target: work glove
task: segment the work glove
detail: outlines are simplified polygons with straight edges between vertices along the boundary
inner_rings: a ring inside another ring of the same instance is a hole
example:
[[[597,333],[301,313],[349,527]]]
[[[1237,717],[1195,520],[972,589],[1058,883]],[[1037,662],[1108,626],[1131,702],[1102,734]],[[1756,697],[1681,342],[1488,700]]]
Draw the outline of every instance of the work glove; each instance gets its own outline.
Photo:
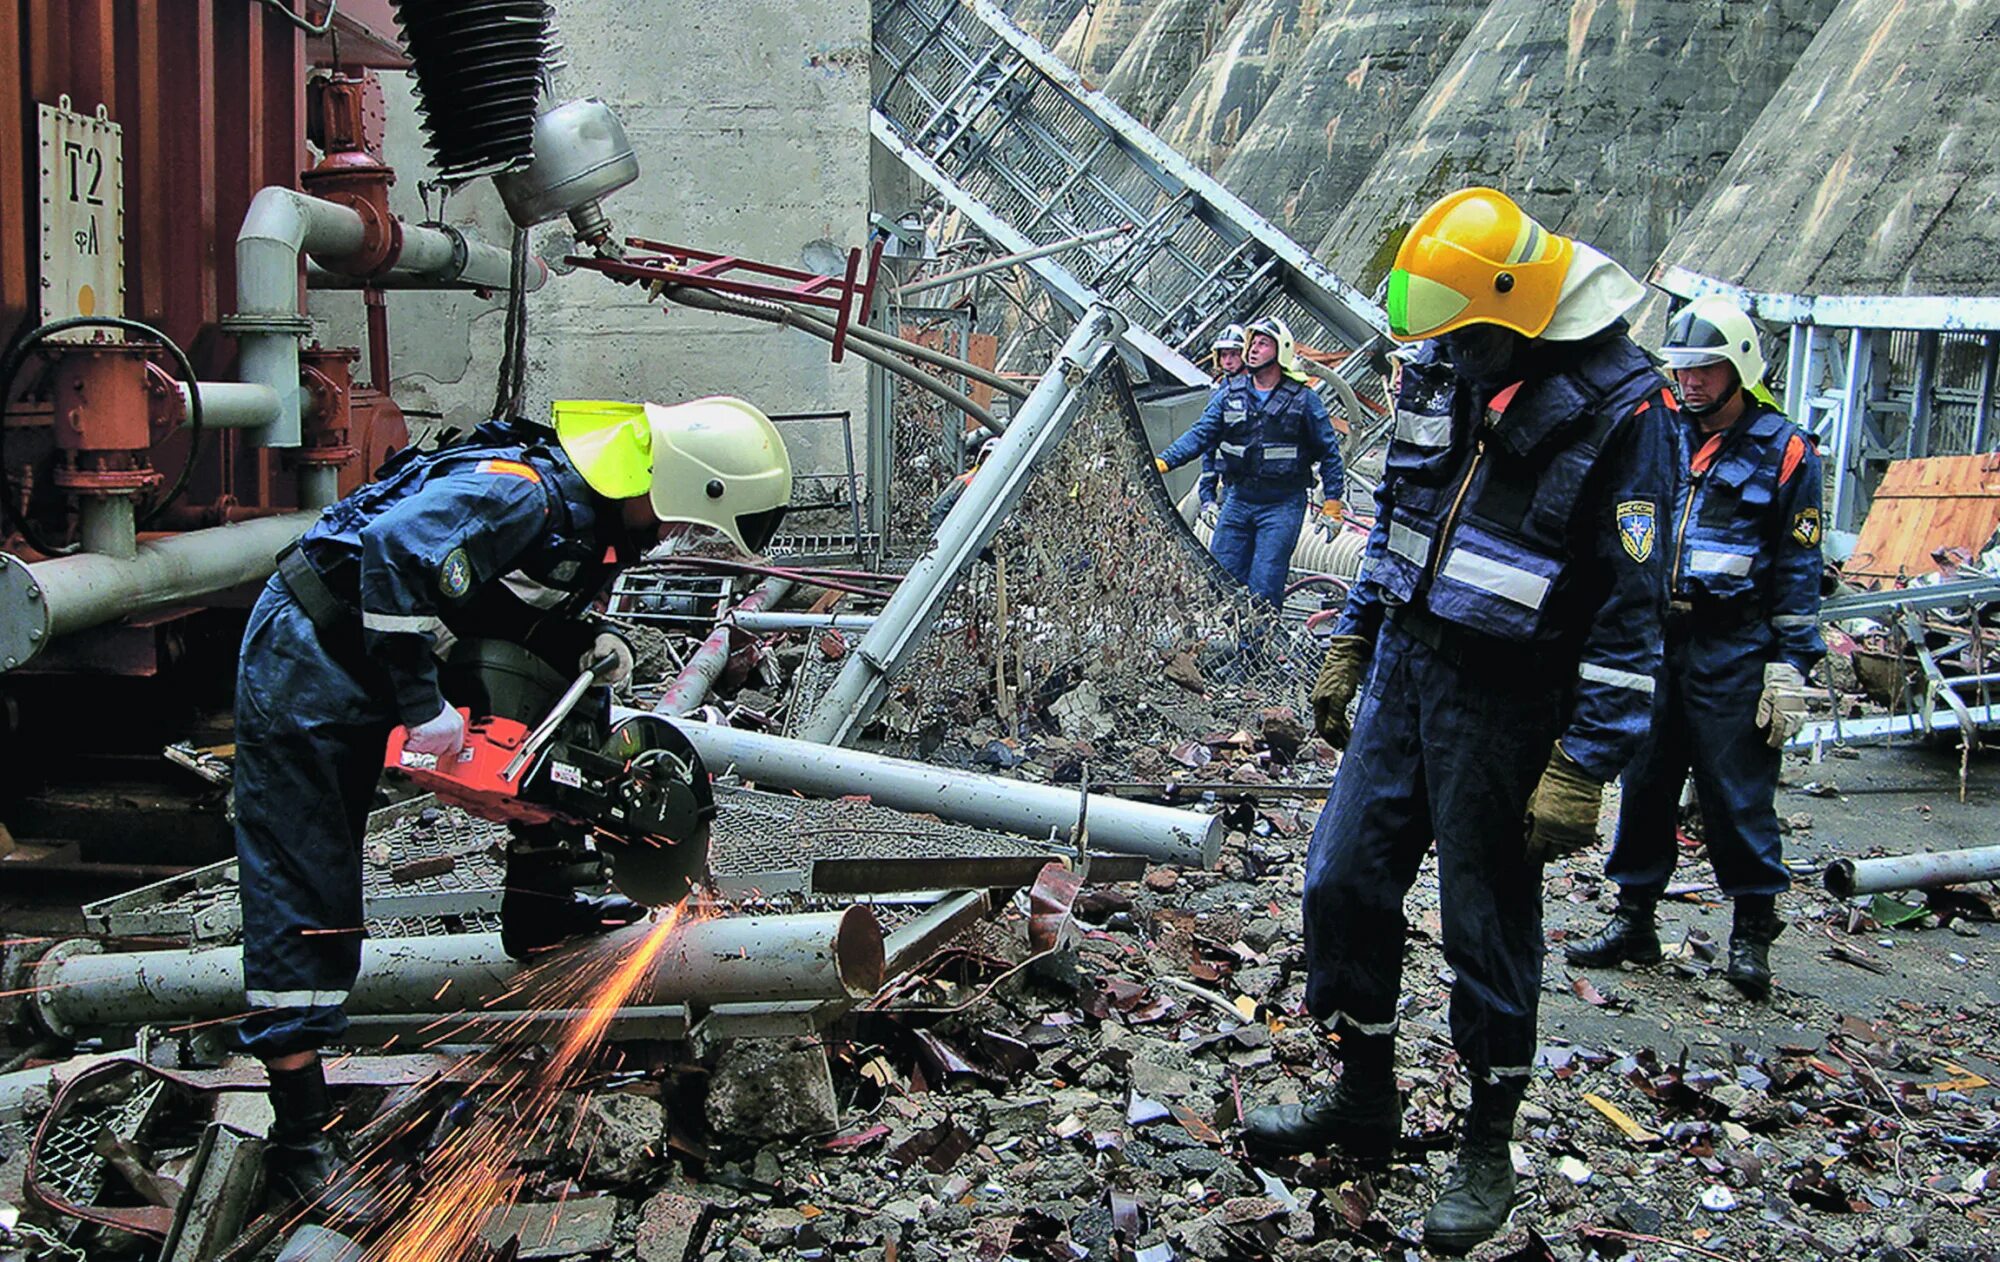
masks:
[[[1806,719],[1806,683],[1798,670],[1787,662],[1770,662],[1764,667],[1763,688],[1758,701],[1756,718],[1757,726],[1767,732],[1767,742],[1771,748],[1781,748],[1804,727]]]
[[[464,746],[466,730],[464,717],[458,710],[447,703],[436,717],[408,729],[404,749],[409,752],[436,756],[441,762],[456,757]]]
[[[1219,519],[1219,505],[1217,501],[1210,500],[1202,504],[1199,514],[1199,520],[1212,532],[1215,528]]]
[[[579,670],[589,670],[594,662],[608,654],[616,659],[610,668],[599,676],[599,681],[606,684],[619,684],[628,679],[634,668],[634,655],[632,647],[622,636],[610,631],[601,631],[596,634],[592,647],[579,659]]]
[[[1165,460],[1156,457],[1154,461],[1154,465],[1157,472],[1163,475],[1169,472],[1169,466]]]
[[[1344,502],[1333,498],[1329,498],[1322,501],[1316,526],[1322,537],[1330,540],[1338,534],[1345,517],[1346,509]]]
[[[1310,694],[1316,733],[1336,749],[1343,749],[1352,735],[1346,712],[1358,689],[1371,644],[1365,636],[1337,635],[1332,638]]]
[[[1525,821],[1527,860],[1542,863],[1595,846],[1598,840],[1597,826],[1602,804],[1604,784],[1588,774],[1557,745],[1552,750],[1544,772],[1530,800]]]

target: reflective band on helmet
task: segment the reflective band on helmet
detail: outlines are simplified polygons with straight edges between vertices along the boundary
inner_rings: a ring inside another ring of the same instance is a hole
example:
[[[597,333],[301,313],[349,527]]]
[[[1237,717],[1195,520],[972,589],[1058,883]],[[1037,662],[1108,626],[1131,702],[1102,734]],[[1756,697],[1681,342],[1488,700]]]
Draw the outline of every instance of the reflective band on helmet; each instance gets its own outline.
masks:
[[[1268,459],[1296,459],[1298,455],[1298,448],[1294,445],[1267,445],[1263,447],[1263,455]]]
[[[1389,524],[1387,545],[1389,550],[1419,566],[1426,564],[1430,555],[1432,540],[1422,533],[1393,520]]]
[[[1652,677],[1635,672],[1584,662],[1579,665],[1579,677],[1584,680],[1632,690],[1651,696],[1655,690],[1655,683]]]
[[[1771,625],[1780,630],[1799,629],[1808,629],[1817,625],[1818,617],[1811,615],[1777,615],[1770,619]]]
[[[1550,587],[1550,579],[1524,569],[1459,548],[1448,557],[1442,571],[1444,577],[1487,592],[1530,609],[1539,609]]]
[[[1707,572],[1740,577],[1750,575],[1754,559],[1749,555],[1699,548],[1692,551],[1689,556],[1689,568],[1693,571]]]
[[[1399,409],[1396,415],[1395,437],[1399,440],[1424,448],[1443,448],[1449,444],[1452,417],[1448,414],[1428,414]]]

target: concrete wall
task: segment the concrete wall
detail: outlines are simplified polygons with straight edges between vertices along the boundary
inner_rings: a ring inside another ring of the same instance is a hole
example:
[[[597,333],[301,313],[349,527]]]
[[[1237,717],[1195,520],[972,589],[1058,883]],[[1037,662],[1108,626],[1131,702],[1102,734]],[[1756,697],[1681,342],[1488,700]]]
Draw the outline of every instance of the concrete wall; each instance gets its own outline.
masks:
[[[745,255],[762,261],[831,270],[847,247],[866,244],[868,197],[869,10],[866,0],[820,0],[809,6],[766,0],[713,7],[620,0],[561,0],[557,13],[569,63],[558,79],[563,96],[598,95],[617,109],[641,161],[641,177],[607,205],[617,232]],[[738,393],[772,413],[852,409],[858,445],[865,417],[865,375],[856,360],[834,367],[825,343],[795,332],[724,316],[645,304],[642,292],[587,271],[556,276],[529,301],[528,414],[543,417],[553,397],[600,397],[671,402],[712,393]],[[457,294],[397,294],[390,299],[396,398],[404,407],[441,411],[447,423],[465,425],[486,417],[494,396],[505,315],[500,305]],[[400,213],[422,218],[418,182],[431,176],[409,79],[394,73],[383,76],[389,100],[389,159],[402,175],[394,195]],[[508,240],[509,222],[489,184],[481,181],[451,196],[446,219],[498,244]],[[845,469],[837,425],[788,428],[796,468],[803,472]],[[343,331],[362,327],[358,296],[315,293],[311,307]],[[566,221],[535,229],[532,248],[554,263],[573,248]]]

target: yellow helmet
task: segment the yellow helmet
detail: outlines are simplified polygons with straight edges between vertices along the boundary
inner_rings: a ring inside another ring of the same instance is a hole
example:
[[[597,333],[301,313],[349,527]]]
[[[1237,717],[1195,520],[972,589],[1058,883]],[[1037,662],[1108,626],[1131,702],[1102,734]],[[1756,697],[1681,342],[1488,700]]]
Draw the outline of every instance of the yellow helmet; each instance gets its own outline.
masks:
[[[682,522],[717,530],[748,555],[760,552],[772,539],[790,499],[792,465],[778,428],[758,408],[738,398],[717,396],[674,405],[572,400],[555,402],[552,411],[558,442],[591,489],[612,500],[646,495],[661,522]]]
[[[1570,239],[1546,231],[1503,192],[1476,186],[1443,197],[1423,213],[1400,246],[1389,278],[1386,303],[1392,337],[1405,342],[1431,338],[1474,323],[1495,324],[1531,338],[1541,335],[1554,314],[1575,251]]]

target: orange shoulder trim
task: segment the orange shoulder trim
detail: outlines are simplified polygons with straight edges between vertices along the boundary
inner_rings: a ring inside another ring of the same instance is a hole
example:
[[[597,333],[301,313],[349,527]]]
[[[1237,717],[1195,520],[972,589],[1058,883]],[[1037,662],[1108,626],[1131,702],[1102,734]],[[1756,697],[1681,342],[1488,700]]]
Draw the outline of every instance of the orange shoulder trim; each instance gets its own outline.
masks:
[[[538,483],[542,480],[538,471],[526,463],[508,460],[488,459],[480,462],[477,467],[477,472],[490,474],[514,476]]]
[[[1782,461],[1779,482],[1781,486],[1788,484],[1806,454],[1806,443],[1802,436],[1794,432],[1789,438]]]

